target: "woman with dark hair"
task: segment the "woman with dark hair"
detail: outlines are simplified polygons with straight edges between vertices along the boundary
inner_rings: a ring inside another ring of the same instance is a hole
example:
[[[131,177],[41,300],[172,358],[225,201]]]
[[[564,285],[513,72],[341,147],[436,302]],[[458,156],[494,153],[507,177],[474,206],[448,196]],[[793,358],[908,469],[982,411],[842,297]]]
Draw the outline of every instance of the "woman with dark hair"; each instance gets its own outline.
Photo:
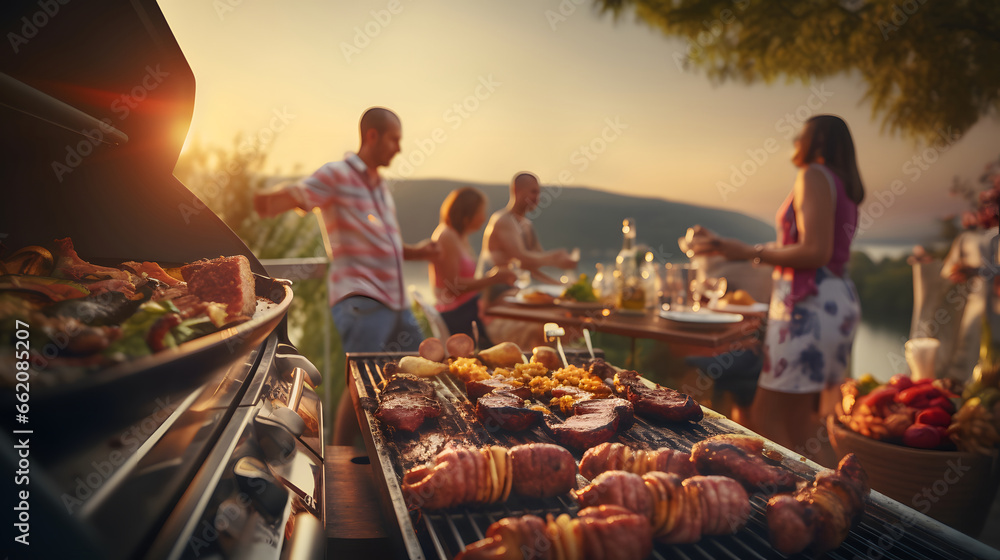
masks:
[[[472,323],[476,320],[481,347],[490,347],[492,343],[486,334],[485,327],[479,312],[480,289],[497,284],[514,284],[516,274],[508,268],[493,268],[482,278],[475,278],[477,257],[472,251],[468,236],[483,227],[486,219],[486,197],[480,190],[470,187],[464,187],[450,192],[441,206],[439,223],[432,236],[440,248],[439,256],[429,262],[429,275],[437,301],[436,305],[451,334],[464,333],[472,336]]]
[[[792,162],[799,170],[793,187],[776,216],[777,242],[754,246],[735,239],[723,238],[696,226],[692,249],[699,254],[720,254],[729,260],[746,260],[774,266],[774,282],[765,335],[763,364],[749,418],[752,429],[777,443],[803,454],[815,447],[807,443],[820,432],[820,395],[829,388],[834,393],[845,375],[860,314],[859,300],[846,269],[864,190],[857,165],[854,143],[846,123],[837,116],[822,115],[809,118],[796,142]]]

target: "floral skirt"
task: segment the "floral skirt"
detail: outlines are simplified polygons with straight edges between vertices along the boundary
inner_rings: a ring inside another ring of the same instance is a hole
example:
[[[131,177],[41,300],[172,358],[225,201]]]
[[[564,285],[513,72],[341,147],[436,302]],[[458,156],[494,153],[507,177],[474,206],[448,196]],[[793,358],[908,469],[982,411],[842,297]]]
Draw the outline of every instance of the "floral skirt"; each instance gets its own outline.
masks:
[[[786,304],[791,290],[791,280],[780,278],[775,280],[769,312],[764,347],[764,360],[758,386],[772,391],[788,393],[814,393],[839,384],[846,374],[854,338],[860,319],[860,304],[854,285],[849,278],[837,277],[824,268],[817,271],[816,280],[818,294],[808,297],[791,307]]]

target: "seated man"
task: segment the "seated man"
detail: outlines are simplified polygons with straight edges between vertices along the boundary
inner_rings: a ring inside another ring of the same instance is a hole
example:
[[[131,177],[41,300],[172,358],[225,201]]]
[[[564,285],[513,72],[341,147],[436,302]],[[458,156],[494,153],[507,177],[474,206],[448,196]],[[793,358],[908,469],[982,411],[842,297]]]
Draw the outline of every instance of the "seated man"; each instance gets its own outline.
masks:
[[[540,184],[537,177],[531,173],[521,172],[514,176],[510,186],[510,198],[507,206],[492,215],[485,230],[477,272],[479,277],[496,266],[504,267],[517,260],[521,269],[530,271],[533,278],[544,283],[558,284],[558,281],[541,272],[541,266],[551,266],[564,269],[575,269],[578,264],[565,249],[543,250],[531,221],[525,214],[536,208],[540,192]],[[512,286],[498,283],[487,290],[485,301],[488,306]]]

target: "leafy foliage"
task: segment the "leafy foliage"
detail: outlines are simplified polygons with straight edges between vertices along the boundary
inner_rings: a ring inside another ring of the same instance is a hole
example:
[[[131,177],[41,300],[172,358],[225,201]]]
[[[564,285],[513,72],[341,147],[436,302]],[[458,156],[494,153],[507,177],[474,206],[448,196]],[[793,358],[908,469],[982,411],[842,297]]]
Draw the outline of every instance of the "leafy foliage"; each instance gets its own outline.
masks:
[[[317,220],[290,212],[270,219],[260,219],[253,210],[253,193],[265,186],[267,178],[259,173],[267,155],[259,150],[240,149],[235,145],[231,151],[219,148],[208,148],[195,144],[182,154],[175,168],[175,175],[240,237],[259,259],[324,257],[326,253]],[[323,371],[329,371],[333,400],[324,406],[328,419],[335,409],[342,389],[345,364],[338,335],[329,313],[328,296],[324,277],[294,281],[294,298],[288,314],[289,337],[299,351]],[[317,388],[318,393],[323,395],[323,388]]]
[[[799,2],[778,0],[594,0],[597,7],[618,17],[630,8],[642,20],[669,36],[688,39],[688,51],[674,55],[679,66],[703,68],[713,81],[773,82],[779,78],[803,82],[848,73],[857,73],[867,85],[866,100],[872,104],[873,117],[881,115],[883,129],[919,139],[950,142],[965,133],[983,116],[996,116],[1000,103],[1000,3],[990,0],[810,0]]]

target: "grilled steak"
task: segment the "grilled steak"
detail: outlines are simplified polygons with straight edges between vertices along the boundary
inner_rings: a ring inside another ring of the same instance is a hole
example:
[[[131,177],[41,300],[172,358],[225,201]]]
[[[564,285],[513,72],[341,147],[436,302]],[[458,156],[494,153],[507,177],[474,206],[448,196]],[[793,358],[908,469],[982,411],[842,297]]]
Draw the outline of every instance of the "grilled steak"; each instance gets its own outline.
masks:
[[[441,407],[437,400],[423,395],[397,393],[380,403],[379,407],[375,414],[377,418],[391,427],[408,432],[415,432],[429,418],[437,418],[441,412]]]
[[[791,473],[779,467],[771,465],[765,462],[761,453],[763,449],[763,440],[754,437],[731,434],[725,434],[711,437],[695,444],[692,448],[692,459],[698,471],[703,474],[714,474],[728,476],[737,480],[750,492],[762,492],[769,495],[775,492],[794,489],[796,485],[796,477]]]
[[[525,408],[524,399],[517,395],[509,393],[491,392],[479,398],[475,408],[477,416],[486,428],[491,431],[500,428],[510,431],[520,431],[526,429],[536,423],[543,414],[540,410]]]
[[[380,396],[384,400],[391,394],[404,393],[434,397],[435,391],[432,385],[425,379],[411,374],[403,373],[394,373],[392,377],[388,378],[381,390]]]
[[[611,398],[609,399],[596,399],[583,401],[574,405],[574,415],[560,423],[550,415],[545,416],[545,430],[557,443],[576,449],[586,449],[607,441],[617,433],[629,429],[634,421],[632,403],[623,399]]]
[[[466,383],[466,390],[469,398],[472,402],[476,402],[482,396],[492,392],[505,393],[509,393],[517,396],[523,399],[527,399],[531,397],[531,392],[529,388],[525,386],[516,387],[512,384],[498,377],[479,380],[471,380]]]
[[[388,379],[380,394],[380,403],[375,415],[379,420],[396,429],[414,433],[427,419],[439,417],[442,407],[435,397],[435,391],[433,387],[428,381],[410,374],[398,373]]]
[[[618,394],[633,403],[636,412],[645,418],[656,419],[673,422],[687,421],[696,422],[703,418],[703,412],[698,402],[690,396],[672,389],[658,385],[651,388],[642,383],[639,374],[634,371],[620,371],[614,375],[615,390]]]
[[[538,498],[546,498],[564,494],[576,486],[576,464],[572,455],[565,449],[557,445],[540,443],[517,445],[510,450],[513,467],[513,492],[523,496]]]

